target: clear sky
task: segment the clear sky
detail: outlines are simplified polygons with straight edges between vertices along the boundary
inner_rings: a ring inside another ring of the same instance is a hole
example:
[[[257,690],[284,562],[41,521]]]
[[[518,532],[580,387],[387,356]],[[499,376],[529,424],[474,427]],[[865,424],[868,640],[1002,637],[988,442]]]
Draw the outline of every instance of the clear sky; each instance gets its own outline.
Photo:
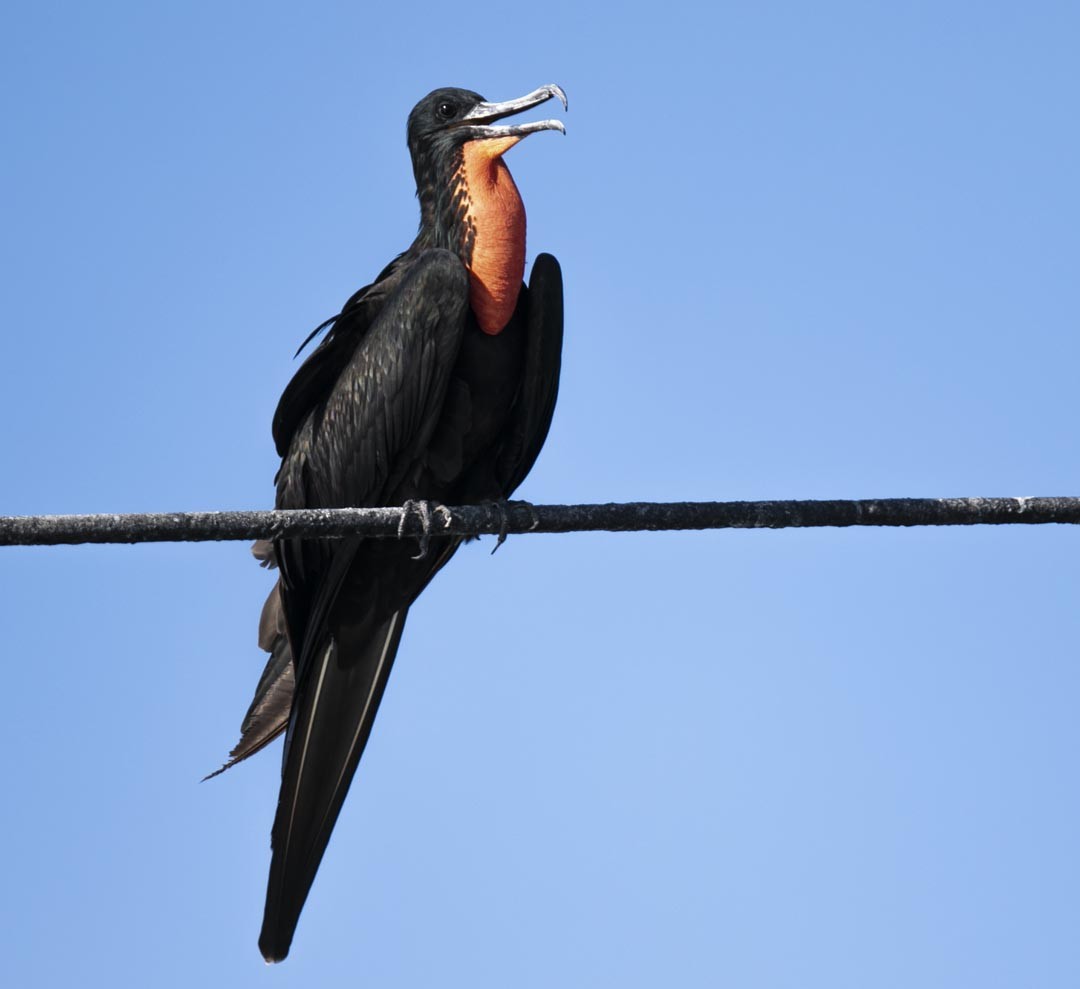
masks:
[[[447,4],[103,3],[7,4],[0,28],[0,261],[2,513],[267,508],[276,464],[268,426],[299,341],[413,238],[417,217],[403,128],[408,109],[432,87],[458,84],[502,100],[555,81],[568,91],[567,136],[537,134],[507,156],[529,209],[529,252],[553,251],[565,269],[567,322],[561,399],[546,450],[520,494],[536,501],[1078,494],[1080,10],[1072,3]],[[241,544],[0,550],[5,686],[0,979],[9,986],[428,986],[1051,987],[1080,985],[1080,723],[1080,532],[1062,527],[527,536],[463,550],[414,608],[379,720],[285,964],[266,970],[257,951],[281,748],[204,785],[229,750],[263,662],[254,631],[269,579]]]

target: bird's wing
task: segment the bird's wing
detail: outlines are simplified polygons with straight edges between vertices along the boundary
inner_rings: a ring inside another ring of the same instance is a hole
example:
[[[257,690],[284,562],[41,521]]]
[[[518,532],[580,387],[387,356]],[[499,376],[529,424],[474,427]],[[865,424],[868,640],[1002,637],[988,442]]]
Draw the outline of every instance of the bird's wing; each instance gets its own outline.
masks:
[[[297,920],[368,737],[396,650],[409,603],[453,550],[443,546],[430,562],[409,566],[411,546],[363,547],[363,580],[352,572],[363,540],[352,538],[340,540],[280,540],[275,547],[282,574],[286,624],[296,660],[295,694],[286,739],[282,783],[272,835],[273,852],[260,947],[268,961],[286,957]],[[448,251],[426,252],[409,268],[338,373],[330,390],[296,428],[278,478],[278,508],[377,505],[421,455],[435,425],[460,345],[468,307],[468,280],[463,264]],[[385,554],[394,566],[365,567],[372,554]],[[335,608],[346,584],[342,607]]]
[[[498,457],[498,474],[505,496],[509,497],[530,471],[546,438],[553,414],[558,391],[563,335],[563,299],[561,269],[556,259],[550,254],[540,254],[535,260],[528,287],[527,336],[525,363],[521,386],[513,411],[513,417]]]

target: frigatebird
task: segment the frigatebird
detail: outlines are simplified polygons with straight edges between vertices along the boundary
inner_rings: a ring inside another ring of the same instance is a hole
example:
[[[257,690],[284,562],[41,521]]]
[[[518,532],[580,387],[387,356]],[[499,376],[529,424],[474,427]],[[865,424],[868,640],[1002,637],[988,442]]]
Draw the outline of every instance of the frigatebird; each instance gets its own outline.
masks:
[[[473,91],[439,88],[420,101],[408,116],[407,135],[422,217],[415,241],[320,329],[329,331],[286,386],[273,419],[273,435],[282,463],[276,478],[277,508],[420,505],[504,502],[525,478],[545,441],[557,397],[563,324],[561,271],[555,257],[540,253],[524,287],[526,210],[502,155],[527,135],[544,130],[565,131],[559,120],[500,125],[494,122],[557,98],[567,107],[563,89],[549,84],[521,98],[492,104]],[[228,766],[245,758],[285,731],[282,780],[272,835],[272,858],[259,947],[268,963],[286,958],[299,917],[369,735],[396,653],[409,607],[463,540],[433,535],[418,555],[411,541],[384,539],[284,539],[256,545],[256,556],[281,572],[260,619],[260,645],[271,654]]]

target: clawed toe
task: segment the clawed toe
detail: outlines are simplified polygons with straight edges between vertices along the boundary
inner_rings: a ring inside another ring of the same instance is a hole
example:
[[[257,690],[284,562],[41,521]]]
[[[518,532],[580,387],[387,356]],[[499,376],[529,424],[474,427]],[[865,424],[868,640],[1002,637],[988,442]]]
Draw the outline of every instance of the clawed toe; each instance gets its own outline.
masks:
[[[427,556],[430,546],[433,506],[431,502],[426,500],[407,500],[402,507],[402,512],[398,528],[398,539],[405,538],[405,529],[410,513],[415,512],[419,520],[421,528],[421,533],[418,537],[418,553],[411,558],[419,561]]]
[[[492,550],[492,554],[505,542],[509,533],[510,523],[509,510],[511,506],[524,508],[528,511],[531,521],[529,531],[535,531],[540,525],[539,516],[531,503],[523,501],[517,501],[511,502],[505,499],[501,499],[490,503],[492,508],[497,512],[500,520],[500,526],[495,547]]]
[[[501,545],[506,541],[509,527],[508,501],[505,499],[500,499],[490,503],[492,508],[497,512],[500,522],[500,526],[496,543],[491,552],[492,556],[496,552]]]

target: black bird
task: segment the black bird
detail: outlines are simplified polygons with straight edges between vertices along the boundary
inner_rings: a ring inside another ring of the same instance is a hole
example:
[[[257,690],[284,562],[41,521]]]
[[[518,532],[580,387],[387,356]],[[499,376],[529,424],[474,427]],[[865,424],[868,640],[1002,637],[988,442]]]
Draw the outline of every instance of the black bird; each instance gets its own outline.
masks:
[[[562,290],[559,263],[547,253],[537,256],[528,288],[524,284],[526,211],[502,155],[527,134],[565,128],[557,119],[508,126],[493,123],[557,97],[567,106],[562,88],[550,84],[516,100],[490,104],[475,92],[453,88],[434,90],[409,114],[407,134],[420,205],[420,229],[411,246],[349,300],[286,388],[274,416],[273,435],[282,463],[276,479],[278,508],[402,505],[408,502],[472,503],[507,499],[530,471],[548,432],[557,393],[562,343]],[[260,948],[267,962],[285,959],[302,908],[372,727],[411,603],[459,547],[461,539],[434,536],[419,559],[413,542],[381,539],[284,539],[255,547],[263,563],[280,566],[280,580],[265,605],[260,623],[260,644],[271,653],[229,765],[247,757],[285,730],[282,784],[272,834],[272,856]]]

